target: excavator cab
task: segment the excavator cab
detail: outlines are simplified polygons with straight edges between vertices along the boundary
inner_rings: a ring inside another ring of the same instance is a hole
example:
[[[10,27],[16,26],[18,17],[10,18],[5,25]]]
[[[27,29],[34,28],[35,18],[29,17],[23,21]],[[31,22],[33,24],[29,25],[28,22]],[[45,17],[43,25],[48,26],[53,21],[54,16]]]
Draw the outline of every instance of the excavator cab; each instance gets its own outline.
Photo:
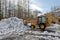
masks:
[[[40,29],[45,30],[46,24],[46,18],[47,20],[46,16],[42,16],[38,17],[37,23],[38,23]]]

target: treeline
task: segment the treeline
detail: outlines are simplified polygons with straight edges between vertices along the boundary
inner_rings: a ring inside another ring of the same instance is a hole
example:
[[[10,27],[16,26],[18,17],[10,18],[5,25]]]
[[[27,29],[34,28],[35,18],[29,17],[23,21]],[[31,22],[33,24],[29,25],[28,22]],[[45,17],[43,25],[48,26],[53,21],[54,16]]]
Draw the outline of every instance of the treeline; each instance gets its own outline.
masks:
[[[0,16],[1,18],[0,19],[3,18],[16,17],[24,19],[29,19],[27,18],[32,19],[37,17],[38,10],[31,11],[30,6],[30,1],[28,0],[17,0],[19,1],[11,0],[0,0]]]
[[[30,18],[32,15],[31,11],[28,8],[29,6],[28,5],[30,4],[28,2],[27,0],[23,0],[25,2],[21,3],[22,2],[22,0],[18,0],[18,2],[16,2],[15,0],[11,1],[10,0],[8,1],[7,0],[0,0],[0,16],[2,16],[3,15],[4,18],[8,18],[8,17],[18,17],[18,18],[23,18],[24,19],[29,17]],[[29,10],[29,13],[28,13],[28,10]],[[17,4],[14,3],[16,2]],[[4,8],[4,6],[6,7]],[[2,2],[2,3],[1,2]],[[8,2],[8,3],[7,3]],[[2,5],[2,6],[1,5]],[[2,8],[1,8],[2,7]]]

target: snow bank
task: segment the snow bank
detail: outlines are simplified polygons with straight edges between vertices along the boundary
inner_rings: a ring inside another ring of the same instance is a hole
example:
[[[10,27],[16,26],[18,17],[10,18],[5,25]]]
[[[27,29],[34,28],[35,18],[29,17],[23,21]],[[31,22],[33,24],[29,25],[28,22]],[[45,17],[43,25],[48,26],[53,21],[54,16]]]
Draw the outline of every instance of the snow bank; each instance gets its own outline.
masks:
[[[52,24],[52,25],[46,28],[46,29],[54,31],[60,31],[60,25],[58,24]]]
[[[18,32],[23,31],[27,29],[28,28],[24,26],[23,21],[22,19],[18,19],[17,17],[13,17],[6,19],[2,19],[0,22],[0,35],[2,35],[14,32]]]
[[[58,24],[53,24],[47,28],[56,28],[60,27],[60,25]]]

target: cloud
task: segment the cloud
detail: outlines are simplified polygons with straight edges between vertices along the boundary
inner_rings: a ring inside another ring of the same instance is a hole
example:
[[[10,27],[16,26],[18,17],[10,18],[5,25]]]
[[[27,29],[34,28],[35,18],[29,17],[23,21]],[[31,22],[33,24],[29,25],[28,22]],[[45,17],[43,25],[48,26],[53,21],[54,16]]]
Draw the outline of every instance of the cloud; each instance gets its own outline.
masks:
[[[34,4],[30,4],[30,8],[33,10],[36,10],[43,11],[43,9]]]

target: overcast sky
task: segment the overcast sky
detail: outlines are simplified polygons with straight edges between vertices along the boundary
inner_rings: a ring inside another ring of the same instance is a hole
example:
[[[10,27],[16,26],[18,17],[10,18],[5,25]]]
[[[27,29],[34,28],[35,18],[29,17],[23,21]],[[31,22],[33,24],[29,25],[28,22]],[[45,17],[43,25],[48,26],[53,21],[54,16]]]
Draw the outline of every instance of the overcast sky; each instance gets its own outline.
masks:
[[[51,9],[51,7],[58,6],[60,6],[60,0],[32,0],[32,8],[33,8],[37,7],[36,8],[42,11],[43,12],[49,12]],[[34,7],[34,6],[35,6],[35,7]]]
[[[60,6],[60,0],[28,0],[31,1],[31,5],[30,3],[31,9],[35,10],[36,9],[42,11],[44,13],[45,12],[49,12],[50,11],[52,7],[56,6]],[[15,4],[17,1],[18,0],[15,0]]]

